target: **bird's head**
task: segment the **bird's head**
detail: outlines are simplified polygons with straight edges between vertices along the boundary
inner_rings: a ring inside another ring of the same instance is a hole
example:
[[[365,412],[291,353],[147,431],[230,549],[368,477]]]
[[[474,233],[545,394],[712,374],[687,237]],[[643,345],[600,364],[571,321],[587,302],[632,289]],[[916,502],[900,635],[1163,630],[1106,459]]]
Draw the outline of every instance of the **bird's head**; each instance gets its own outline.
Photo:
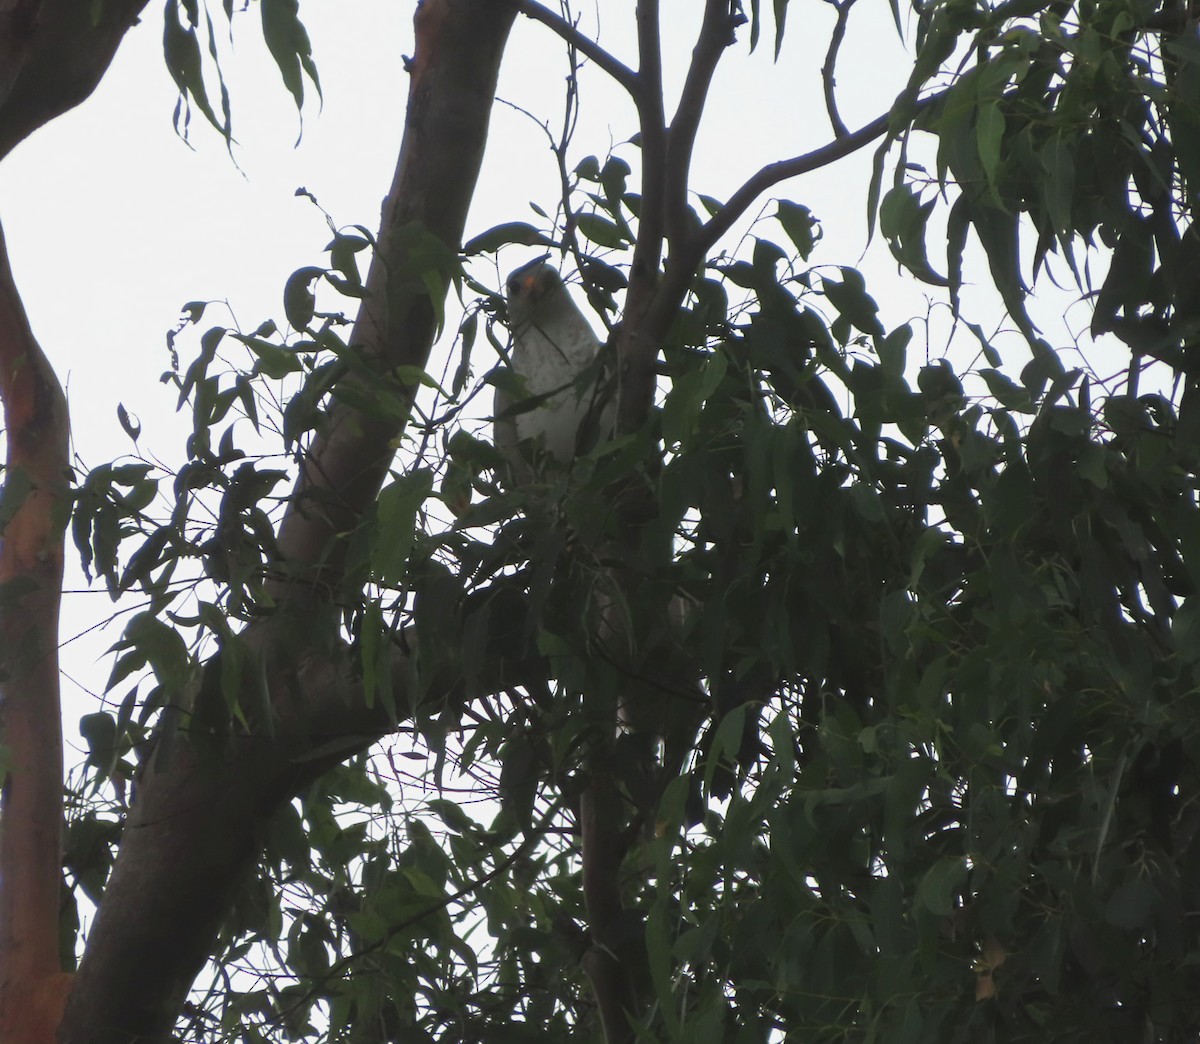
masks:
[[[513,271],[506,281],[507,298],[510,321],[517,322],[527,321],[540,307],[560,293],[565,294],[564,284],[556,269],[546,262],[545,257],[541,257]]]

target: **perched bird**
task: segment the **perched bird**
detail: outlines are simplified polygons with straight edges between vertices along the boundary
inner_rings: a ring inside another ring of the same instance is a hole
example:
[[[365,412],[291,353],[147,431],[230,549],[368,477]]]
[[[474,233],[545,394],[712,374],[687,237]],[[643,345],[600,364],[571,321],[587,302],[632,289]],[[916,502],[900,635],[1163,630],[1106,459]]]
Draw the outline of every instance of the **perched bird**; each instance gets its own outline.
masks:
[[[519,486],[530,483],[539,467],[567,464],[613,433],[615,418],[612,387],[597,359],[602,346],[584,314],[576,307],[557,271],[543,257],[510,273],[506,287],[511,344],[508,363],[515,381],[500,379],[495,389],[493,431],[495,444],[509,464],[511,479]],[[699,684],[697,670],[678,642],[690,605],[677,594],[668,600],[658,621],[644,621],[638,637],[649,640],[649,647],[637,652],[624,615],[602,608],[599,640],[627,673],[618,702],[618,769],[631,795],[649,819],[664,784],[682,770],[709,702]]]
[[[530,477],[526,457],[548,456],[559,464],[569,463],[587,440],[611,429],[613,409],[601,401],[603,388],[596,360],[602,344],[582,312],[572,300],[558,272],[541,258],[510,273],[506,284],[511,344],[508,365],[520,383],[526,402],[513,395],[511,386],[496,386],[494,404],[494,441],[521,480]],[[581,380],[591,368],[596,380]],[[525,457],[518,447],[529,443]]]

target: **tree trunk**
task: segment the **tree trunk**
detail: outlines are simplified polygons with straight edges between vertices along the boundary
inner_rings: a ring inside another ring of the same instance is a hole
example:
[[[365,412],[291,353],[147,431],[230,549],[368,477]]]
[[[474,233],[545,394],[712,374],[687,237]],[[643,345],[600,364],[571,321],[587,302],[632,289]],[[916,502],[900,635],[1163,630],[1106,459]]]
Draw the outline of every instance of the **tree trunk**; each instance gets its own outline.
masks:
[[[0,539],[0,735],[7,758],[0,819],[0,1040],[50,1044],[61,1005],[59,922],[63,774],[58,659],[58,614],[63,572],[63,533],[67,517],[68,429],[66,401],[59,383],[34,338],[11,276],[3,234],[0,230],[0,395],[3,399],[7,447],[3,513],[14,510]]]
[[[343,558],[339,541],[352,530],[377,496],[406,416],[380,421],[341,405],[334,409],[302,467],[279,537],[286,580],[277,586],[278,615],[246,637],[265,661],[276,713],[274,735],[232,740],[221,761],[178,746],[164,764],[153,758],[145,765],[119,851],[59,1032],[64,1044],[123,1044],[166,1040],[188,991],[209,953],[236,883],[258,851],[259,829],[276,809],[327,767],[370,743],[390,727],[379,707],[371,713],[349,680],[340,644],[329,654],[313,649],[297,669],[287,621],[318,618],[329,594],[340,587]],[[501,56],[516,10],[490,0],[424,0],[416,14],[417,53],[412,61],[406,129],[368,280],[369,297],[360,311],[351,340],[383,372],[400,364],[425,365],[435,334],[435,309],[407,253],[414,222],[452,253],[458,249],[482,159]],[[344,739],[336,757],[312,760],[311,751]]]
[[[3,400],[7,447],[2,538],[0,542],[0,739],[6,752],[0,845],[0,1040],[52,1044],[70,977],[61,971],[59,949],[62,810],[62,751],[58,656],[58,617],[63,567],[63,536],[68,513],[68,413],[62,389],[34,337],[13,279],[3,235],[0,231],[0,396]],[[87,98],[108,67],[123,36],[147,0],[114,0],[101,8],[71,0],[0,0],[0,158],[41,125]]]

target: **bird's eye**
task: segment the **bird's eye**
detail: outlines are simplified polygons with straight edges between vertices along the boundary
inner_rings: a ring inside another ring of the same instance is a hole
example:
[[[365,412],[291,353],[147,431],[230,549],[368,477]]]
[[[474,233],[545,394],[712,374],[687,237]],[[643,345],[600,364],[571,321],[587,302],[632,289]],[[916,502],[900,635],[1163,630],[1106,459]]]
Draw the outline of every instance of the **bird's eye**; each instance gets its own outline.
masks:
[[[509,296],[516,296],[519,292],[522,284],[518,278],[510,278],[507,283],[507,291]]]

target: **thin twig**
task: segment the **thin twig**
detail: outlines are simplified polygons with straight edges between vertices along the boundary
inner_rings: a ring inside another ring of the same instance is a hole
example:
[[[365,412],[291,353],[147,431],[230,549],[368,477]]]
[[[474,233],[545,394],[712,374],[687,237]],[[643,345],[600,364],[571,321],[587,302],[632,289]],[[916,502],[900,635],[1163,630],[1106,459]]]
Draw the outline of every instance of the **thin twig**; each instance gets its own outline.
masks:
[[[545,25],[562,39],[587,57],[616,80],[636,101],[640,92],[638,74],[561,16],[551,11],[535,0],[509,0],[521,14]]]
[[[558,141],[552,145],[559,175],[563,218],[563,246],[570,253],[581,276],[585,273],[585,258],[580,246],[577,231],[577,215],[571,204],[571,178],[566,165],[568,150],[577,126],[579,113],[579,52],[577,48],[568,46],[568,57],[570,68],[567,83],[562,132]],[[589,302],[605,327],[606,332],[611,332],[612,322],[605,307],[605,303],[595,285],[585,277],[580,279]]]

